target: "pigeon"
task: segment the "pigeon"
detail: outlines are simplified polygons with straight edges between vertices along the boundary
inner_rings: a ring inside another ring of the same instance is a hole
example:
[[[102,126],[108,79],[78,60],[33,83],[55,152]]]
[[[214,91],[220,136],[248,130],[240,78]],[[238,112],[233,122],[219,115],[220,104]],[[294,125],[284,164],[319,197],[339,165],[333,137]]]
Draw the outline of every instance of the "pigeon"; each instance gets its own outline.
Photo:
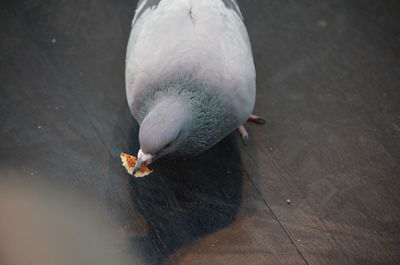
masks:
[[[255,104],[256,76],[251,47],[248,35],[241,12],[235,0],[140,0],[137,5],[127,46],[125,75],[127,99],[131,113],[139,124],[139,145],[138,158],[134,172],[144,163],[148,164],[165,155],[190,156],[197,155],[213,146],[237,128],[245,143],[249,135],[243,125],[248,120],[262,123],[263,119],[251,114]]]

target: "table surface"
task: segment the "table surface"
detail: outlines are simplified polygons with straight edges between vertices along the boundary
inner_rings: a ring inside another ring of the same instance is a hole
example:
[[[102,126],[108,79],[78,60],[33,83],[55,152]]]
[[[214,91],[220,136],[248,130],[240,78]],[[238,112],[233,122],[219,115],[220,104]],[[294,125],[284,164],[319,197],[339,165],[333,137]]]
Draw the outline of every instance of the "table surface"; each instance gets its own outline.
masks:
[[[35,183],[39,176],[75,189],[80,189],[106,202],[109,215],[118,216],[122,230],[130,236],[130,246],[140,253],[143,264],[206,264],[210,265],[313,264],[400,264],[400,31],[400,6],[397,1],[349,0],[291,0],[239,1],[252,44],[257,72],[257,100],[254,112],[266,119],[266,125],[246,124],[251,138],[245,147],[235,132],[213,148],[196,157],[180,161],[160,160],[153,164],[154,174],[142,179],[132,179],[120,165],[119,152],[136,153],[138,148],[138,126],[131,116],[126,103],[124,84],[124,56],[136,1],[123,0],[117,1],[108,0],[44,1],[22,0],[18,1],[2,1],[0,5],[0,87],[0,173],[4,179],[16,174],[27,183]]]

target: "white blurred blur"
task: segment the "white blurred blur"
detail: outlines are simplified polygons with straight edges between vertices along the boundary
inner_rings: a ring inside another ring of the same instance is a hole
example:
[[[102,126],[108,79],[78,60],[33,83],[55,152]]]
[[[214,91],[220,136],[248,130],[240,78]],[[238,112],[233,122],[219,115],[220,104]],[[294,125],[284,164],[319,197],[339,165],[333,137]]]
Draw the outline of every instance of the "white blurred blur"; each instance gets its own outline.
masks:
[[[56,186],[42,183],[34,186],[7,182],[2,181],[0,185],[0,264],[5,265],[113,265],[142,264],[130,248],[126,231],[107,215],[107,211],[101,204],[78,192],[72,192]]]

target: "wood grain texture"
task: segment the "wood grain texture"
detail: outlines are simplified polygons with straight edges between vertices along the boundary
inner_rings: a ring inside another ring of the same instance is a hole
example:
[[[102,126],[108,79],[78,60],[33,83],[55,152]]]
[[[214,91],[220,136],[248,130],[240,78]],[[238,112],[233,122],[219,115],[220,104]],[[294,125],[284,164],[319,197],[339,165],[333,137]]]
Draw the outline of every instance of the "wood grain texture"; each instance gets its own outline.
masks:
[[[244,162],[247,171],[255,185],[299,250],[303,255],[308,264],[398,264],[400,257],[398,236],[400,231],[399,192],[399,135],[400,100],[399,50],[400,22],[395,14],[400,8],[395,2],[349,1],[300,2],[296,1],[281,2],[271,1],[259,7],[248,2],[243,11],[253,42],[258,74],[258,93],[256,113],[267,118],[267,127],[249,126],[252,148],[242,148]],[[261,34],[268,42],[257,42]],[[291,200],[291,205],[286,204],[287,198]]]
[[[400,181],[400,75],[399,54],[400,34],[399,5],[394,1],[257,1],[243,0],[239,2],[252,42],[257,70],[257,100],[255,113],[265,117],[268,123],[263,126],[247,124],[251,142],[245,148],[234,134],[200,156],[180,161],[160,160],[153,165],[154,173],[143,180],[131,179],[120,165],[119,152],[137,152],[137,125],[130,116],[125,97],[124,82],[124,56],[136,1],[44,1],[2,1],[0,5],[0,169],[1,179],[18,178],[29,184],[45,179],[65,185],[72,193],[80,189],[104,202],[110,216],[115,217],[121,230],[131,236],[131,245],[117,247],[142,254],[138,262],[145,264],[336,264],[400,264]]]
[[[292,243],[285,233],[283,233],[279,223],[265,204],[263,200],[251,182],[248,176],[244,175],[243,182],[242,200],[239,211],[236,216],[234,221],[230,225],[203,238],[179,250],[169,258],[167,264],[193,265],[210,264],[220,265],[229,264],[235,265],[248,264],[256,265],[273,264],[306,264],[294,247]]]

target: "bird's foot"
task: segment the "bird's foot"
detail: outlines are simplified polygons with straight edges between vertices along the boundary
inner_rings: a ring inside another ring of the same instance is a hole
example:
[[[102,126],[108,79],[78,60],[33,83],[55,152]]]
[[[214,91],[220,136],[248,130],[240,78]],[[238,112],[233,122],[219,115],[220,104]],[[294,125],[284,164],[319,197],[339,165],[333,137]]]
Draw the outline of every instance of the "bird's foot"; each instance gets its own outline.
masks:
[[[244,145],[247,145],[248,140],[249,136],[247,131],[245,127],[242,125],[237,128],[237,129],[242,138]]]
[[[244,125],[242,125],[237,128],[237,129],[239,133],[240,134],[243,141],[244,145],[248,145],[247,144],[249,137],[249,135]],[[253,114],[251,114],[248,119],[248,121],[253,122],[257,124],[265,124],[266,122],[264,118],[257,116]]]
[[[260,124],[264,124],[266,123],[265,119],[256,115],[252,114],[251,114],[248,119],[248,121],[255,122],[253,123]]]

